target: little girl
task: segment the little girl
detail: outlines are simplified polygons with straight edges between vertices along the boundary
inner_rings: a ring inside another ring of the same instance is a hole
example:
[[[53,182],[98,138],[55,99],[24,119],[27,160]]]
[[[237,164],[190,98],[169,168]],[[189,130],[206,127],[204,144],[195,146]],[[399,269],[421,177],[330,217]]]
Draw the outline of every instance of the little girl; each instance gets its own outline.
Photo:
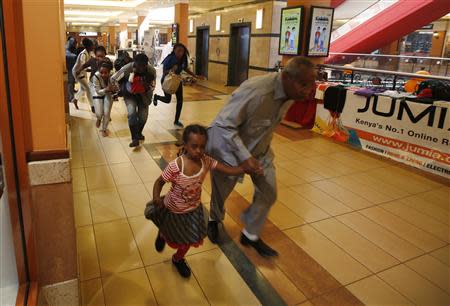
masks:
[[[103,60],[100,64],[99,70],[96,72],[92,78],[93,95],[93,99],[95,107],[95,111],[97,118],[96,126],[99,128],[102,133],[102,136],[105,137],[108,135],[107,128],[110,121],[110,115],[113,101],[112,96],[113,91],[114,92],[115,88],[110,81],[110,73],[113,67],[112,62],[108,60]]]
[[[211,170],[219,171],[229,175],[239,175],[244,173],[241,167],[230,167],[216,161],[204,153],[207,140],[207,133],[205,127],[198,125],[190,125],[185,128],[182,138],[184,146],[178,158],[168,164],[162,174],[155,183],[153,189],[153,200],[147,204],[145,211],[146,218],[152,220],[159,229],[158,235],[155,242],[155,247],[158,252],[162,252],[166,243],[178,251],[172,256],[172,261],[181,276],[187,278],[191,275],[191,271],[184,258],[191,246],[197,247],[202,244],[207,231],[208,212],[201,203],[202,184],[207,173]],[[168,182],[172,183],[170,191],[162,198],[160,194],[164,184]]]

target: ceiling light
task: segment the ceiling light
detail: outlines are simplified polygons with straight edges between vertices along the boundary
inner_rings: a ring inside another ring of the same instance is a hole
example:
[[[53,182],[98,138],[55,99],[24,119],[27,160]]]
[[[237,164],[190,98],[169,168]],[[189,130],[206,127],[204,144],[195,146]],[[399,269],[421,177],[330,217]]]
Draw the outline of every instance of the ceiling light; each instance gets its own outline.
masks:
[[[191,19],[189,21],[189,31],[191,34],[194,30],[194,21],[195,20]]]
[[[263,25],[263,9],[258,9],[256,13],[256,29],[262,29]]]
[[[79,0],[64,0],[64,4],[67,5],[87,6],[108,7],[118,7],[129,8],[133,8],[147,1],[145,0],[121,1],[107,1]]]
[[[216,31],[220,31],[221,25],[221,15],[216,15],[216,20],[215,27]]]
[[[91,17],[66,17],[65,20],[67,22],[79,21],[90,22],[98,22],[103,23],[107,21],[108,19],[109,18],[103,19],[102,19]]]
[[[87,25],[98,26],[102,23],[86,22],[74,22],[70,24],[73,25]]]
[[[83,10],[65,10],[64,13],[65,15],[70,16],[78,15],[87,16],[110,17],[114,17],[119,15],[123,13],[123,11],[103,11]]]

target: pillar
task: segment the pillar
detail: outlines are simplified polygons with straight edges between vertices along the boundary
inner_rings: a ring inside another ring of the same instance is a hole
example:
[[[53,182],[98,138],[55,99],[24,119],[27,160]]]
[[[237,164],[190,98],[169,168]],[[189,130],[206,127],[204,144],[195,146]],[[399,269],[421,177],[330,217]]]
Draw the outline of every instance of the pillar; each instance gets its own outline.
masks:
[[[175,4],[175,21],[178,25],[178,32],[179,42],[183,44],[187,47],[188,47],[188,40],[189,22],[188,18],[189,14],[188,10],[189,6],[188,1],[177,1],[179,2]]]
[[[120,48],[126,48],[127,46],[126,41],[127,43],[128,36],[128,32],[127,23],[125,22],[121,22],[120,25],[120,31],[119,35],[120,43]]]
[[[142,31],[141,27],[146,17],[147,16],[144,16],[138,15],[137,23],[138,35],[137,40],[137,44],[138,46],[141,45],[142,40],[144,36],[144,31],[147,29],[143,30]]]
[[[306,46],[309,43],[306,41],[307,37],[308,26],[310,21],[310,14],[311,6],[331,7],[331,0],[287,0],[287,7],[291,7],[303,5],[304,9],[304,20],[303,18],[304,26],[304,30],[301,38],[302,40],[301,42],[302,48],[299,55],[305,56],[305,52]],[[288,111],[288,115],[293,113],[294,114],[301,112],[302,106],[298,103],[294,103]],[[326,58],[320,57],[310,57],[308,59],[315,64],[323,64],[325,59]],[[283,124],[287,125],[293,128],[302,128],[302,126],[295,122],[283,120]],[[284,64],[293,56],[288,56],[284,55],[282,62]]]
[[[306,47],[305,47],[308,42],[306,41],[307,37],[308,26],[310,21],[310,10],[311,6],[332,7],[332,0],[287,0],[287,7],[302,6],[304,7],[304,20],[303,18],[304,25],[304,29],[302,37],[302,47],[300,55],[304,56]],[[316,64],[323,64],[325,59],[321,57],[310,57],[309,59]],[[284,55],[282,61],[284,65],[287,61],[292,57]]]
[[[116,48],[116,29],[114,25],[113,26],[109,26],[108,30],[109,32],[109,52],[110,52],[114,53]]]

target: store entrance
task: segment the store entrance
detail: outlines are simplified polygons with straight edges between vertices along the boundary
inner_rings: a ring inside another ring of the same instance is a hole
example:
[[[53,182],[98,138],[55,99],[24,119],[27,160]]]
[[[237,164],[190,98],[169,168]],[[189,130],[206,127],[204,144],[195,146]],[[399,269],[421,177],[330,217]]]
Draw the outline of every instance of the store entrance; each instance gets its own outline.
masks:
[[[196,44],[196,65],[195,70],[197,75],[201,75],[207,77],[208,75],[209,50],[209,27],[197,27]]]
[[[250,35],[251,23],[240,23],[238,24],[231,24],[231,29],[229,53],[228,78],[228,86],[239,86],[243,82],[248,79],[249,60],[250,50]]]

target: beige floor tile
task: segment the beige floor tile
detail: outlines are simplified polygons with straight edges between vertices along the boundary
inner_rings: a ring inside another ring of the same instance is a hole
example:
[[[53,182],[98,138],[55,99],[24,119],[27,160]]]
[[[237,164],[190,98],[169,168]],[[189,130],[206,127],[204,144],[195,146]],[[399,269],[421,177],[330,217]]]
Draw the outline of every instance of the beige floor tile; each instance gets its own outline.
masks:
[[[130,227],[126,219],[116,221],[94,225],[96,239],[100,265],[103,277],[109,274],[144,267]]]
[[[432,282],[435,285],[439,287],[448,293],[450,293],[450,286],[449,282],[450,272],[450,267],[441,262],[433,257],[429,255],[425,255],[418,258],[405,263],[408,267],[415,271],[425,278]]]
[[[305,158],[306,159],[297,160],[296,162],[300,165],[313,171],[321,175],[322,177],[327,178],[332,178],[340,176],[344,175],[343,174],[342,172],[332,168],[330,168],[326,166],[319,162],[315,161],[314,160]]]
[[[313,204],[309,201],[302,197],[291,189],[278,189],[278,201],[282,203],[300,217],[307,222],[313,222],[324,219],[325,219],[331,216],[325,212],[321,209]]]
[[[89,167],[103,165],[107,164],[106,158],[101,148],[96,148],[98,149],[93,149],[83,150],[83,158],[85,167]]]
[[[201,305],[209,305],[209,304],[194,276],[192,276],[188,279],[183,279],[178,273],[176,269],[170,261],[167,261],[163,263],[154,265],[146,268],[147,273],[156,296],[156,300],[160,306],[165,305],[190,305],[194,306]]]
[[[403,168],[399,166],[394,166],[396,172],[402,174],[406,177],[413,182],[417,182],[418,186],[420,185],[424,187],[424,189],[429,189],[427,190],[435,189],[443,187],[443,185],[442,184],[428,178],[406,168]],[[419,190],[420,188],[416,189]]]
[[[87,186],[89,190],[103,189],[108,188],[114,188],[115,186],[114,181],[108,166],[97,166],[95,167],[91,167],[85,168]]]
[[[427,252],[434,250],[445,245],[444,241],[438,239],[432,235],[405,221],[399,217],[379,207],[373,207],[360,211],[361,214],[391,231],[398,236]]]
[[[280,202],[276,202],[271,208],[268,217],[270,221],[280,229],[282,230],[294,227],[305,224],[304,220],[295,214],[295,213]]]
[[[92,223],[91,211],[90,206],[88,194],[87,192],[78,192],[73,194],[74,207],[75,223],[77,227],[88,225],[91,225]]]
[[[105,306],[102,285],[100,277],[95,279],[81,282],[81,306]]]
[[[439,288],[434,285],[429,281],[422,277],[417,273],[404,265],[400,265],[379,274],[378,276],[414,303],[418,305],[449,305],[449,295]]]
[[[421,255],[423,251],[389,231],[367,218],[358,213],[353,213],[337,217],[336,218],[369,240],[400,261],[404,261]]]
[[[149,161],[153,161],[151,157],[145,149],[141,147],[136,149],[128,148],[128,145],[130,141],[131,140],[127,139],[125,141],[125,151],[128,155],[131,162]]]
[[[80,168],[78,169],[73,169],[71,170],[72,176],[72,184],[73,192],[87,191],[87,186],[86,181],[85,172],[84,168]]]
[[[418,196],[435,205],[438,206],[448,212],[450,211],[450,188],[448,187],[442,187],[444,188],[435,189],[424,193],[418,194]]]
[[[100,189],[89,191],[89,196],[92,214],[94,224],[96,224],[116,220],[121,219],[126,217],[122,202],[116,189],[112,188],[110,189]]]
[[[372,187],[373,189],[382,194],[389,196],[394,199],[400,199],[405,197],[410,196],[410,193],[404,190],[385,182],[386,181],[381,181],[375,178],[369,173],[361,173],[350,176],[360,182]]]
[[[119,141],[118,143],[110,144],[103,144],[103,147],[104,153],[109,164],[120,163],[129,163],[130,161],[129,157],[128,156]]]
[[[129,306],[133,305],[140,306],[146,306],[157,305],[157,304],[144,268],[130,271],[118,273],[108,277],[103,278],[103,288],[105,297],[106,305],[111,306]]]
[[[442,223],[448,226],[450,222],[450,213],[448,209],[445,209],[433,203],[428,199],[422,197],[418,195],[413,196],[409,197],[399,200],[404,204],[428,216],[433,218]]]
[[[81,168],[85,167],[84,166],[83,156],[81,152],[73,152],[71,153],[70,164],[72,169]]]
[[[371,185],[366,184],[358,180],[352,176],[347,176],[331,179],[330,181],[339,185],[355,193],[373,203],[378,204],[394,200],[394,198],[390,196],[383,194],[379,192]]]
[[[448,266],[450,266],[450,247],[448,244],[447,246],[439,249],[430,253],[430,255],[437,259]]]
[[[136,162],[133,163],[138,174],[144,183],[145,182],[154,182],[161,175],[162,171],[154,161],[150,161]]]
[[[152,221],[145,219],[145,217],[141,216],[129,218],[129,222],[131,227],[140,253],[145,266],[147,266],[163,262],[171,259],[171,257],[175,251],[166,245],[166,247],[163,252],[160,253],[155,250],[154,243],[158,230]]]
[[[374,305],[372,306],[389,305],[415,305],[398,292],[384,282],[376,276],[372,276],[347,286],[351,293],[354,295],[367,306]]]
[[[422,183],[409,176],[399,172],[397,167],[387,167],[389,168],[376,169],[367,173],[373,177],[373,178],[403,189],[408,192],[412,194],[423,192],[430,189],[430,187],[425,185]]]
[[[330,159],[327,155],[322,155],[324,156],[319,156],[311,157],[311,160],[317,163],[319,163],[343,175],[346,175],[354,173],[359,171],[360,170],[350,165],[345,165],[345,164],[335,160]],[[334,144],[331,146],[336,147]]]
[[[312,226],[340,247],[346,252],[361,263],[370,270],[375,273],[393,266],[399,263],[399,261],[381,249],[377,246],[348,227],[335,219],[329,219],[313,223]]]
[[[254,305],[260,305],[260,303],[223,253],[219,250],[210,250],[212,251],[204,252],[188,258],[188,262],[206,297],[211,305],[243,305],[247,306]]]
[[[304,185],[297,186],[290,188],[300,195],[319,207],[330,215],[334,216],[350,212],[353,210],[342,203],[319,189],[315,187],[310,184],[306,184]]]
[[[151,197],[148,192],[143,183],[135,185],[128,185],[118,186],[117,189],[123,204],[127,217],[142,216],[147,202],[151,201]]]
[[[324,179],[324,177],[316,172],[310,169],[306,168],[295,161],[289,160],[290,161],[285,161],[277,163],[280,167],[286,170],[301,179],[307,182],[311,182],[320,180]]]
[[[92,226],[86,226],[77,228],[77,246],[78,260],[80,280],[87,280],[100,277],[100,272],[99,263],[97,255],[96,242]]]
[[[309,225],[306,225],[292,229],[284,231],[292,240],[304,250],[321,265],[343,285],[350,283],[363,278],[371,274],[369,270],[345,252],[315,229]]]
[[[283,185],[288,187],[293,186],[299,185],[307,183],[308,182],[282,168],[278,168],[276,171],[276,176],[277,182],[278,182]]]
[[[362,197],[354,193],[350,190],[344,188],[339,185],[328,180],[324,180],[320,181],[311,183],[314,187],[316,187],[330,195],[352,209],[357,210],[369,207],[375,205],[363,197]]]
[[[135,169],[132,163],[122,163],[118,164],[114,164],[110,165],[110,166],[112,173],[116,186],[125,185],[130,185],[142,183],[142,182]]]
[[[434,235],[440,239],[448,243],[450,240],[449,235],[450,231],[448,226],[439,222],[434,219],[411,208],[405,205],[398,201],[387,203],[380,206],[403,219],[420,228]]]

